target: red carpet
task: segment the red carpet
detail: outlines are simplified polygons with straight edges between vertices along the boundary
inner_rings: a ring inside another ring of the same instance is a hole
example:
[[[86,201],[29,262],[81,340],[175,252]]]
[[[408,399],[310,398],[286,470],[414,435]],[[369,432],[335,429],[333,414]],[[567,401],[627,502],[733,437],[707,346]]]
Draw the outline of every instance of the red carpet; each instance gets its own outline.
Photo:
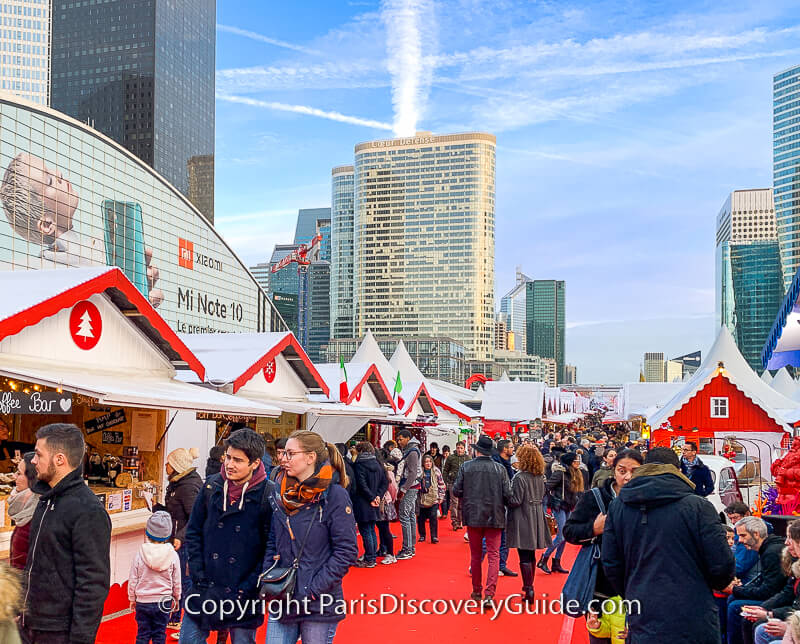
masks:
[[[504,609],[494,621],[492,613],[481,615],[456,614],[451,608],[443,615],[430,614],[349,615],[339,626],[335,640],[338,644],[351,644],[372,641],[382,632],[389,642],[412,641],[433,638],[437,644],[473,643],[485,644],[487,636],[496,641],[520,641],[534,641],[546,644],[585,644],[588,640],[583,620],[573,621],[556,614],[509,614]],[[383,594],[390,594],[407,602],[426,598],[458,601],[468,599],[472,587],[467,573],[469,562],[469,549],[463,538],[464,531],[453,532],[447,519],[440,523],[440,544],[418,543],[416,557],[387,566],[380,564],[374,569],[352,568],[344,582],[345,599],[350,600],[378,598]],[[96,642],[100,644],[133,644],[137,627],[131,614],[105,622],[101,627]],[[537,599],[556,599],[567,575],[544,575],[537,571],[535,587]],[[496,599],[501,600],[521,590],[521,578],[499,577]],[[568,545],[563,562],[568,568],[578,550]],[[514,571],[519,571],[517,552],[512,550],[508,563]],[[394,542],[399,550],[399,525],[393,522],[392,529],[398,537]],[[257,640],[260,644],[264,643],[264,626]],[[439,602],[433,610],[445,610],[444,602]],[[521,606],[514,600],[509,607],[515,611]],[[213,634],[209,641],[216,641]]]

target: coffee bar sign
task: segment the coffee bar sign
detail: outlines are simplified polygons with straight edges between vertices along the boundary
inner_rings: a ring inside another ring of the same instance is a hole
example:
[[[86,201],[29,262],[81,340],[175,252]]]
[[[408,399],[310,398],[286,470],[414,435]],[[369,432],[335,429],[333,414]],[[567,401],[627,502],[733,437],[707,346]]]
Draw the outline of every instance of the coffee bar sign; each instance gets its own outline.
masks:
[[[62,415],[71,413],[72,408],[72,397],[70,393],[42,392],[37,391],[30,393],[11,391],[0,392],[0,413],[7,414],[57,414]]]

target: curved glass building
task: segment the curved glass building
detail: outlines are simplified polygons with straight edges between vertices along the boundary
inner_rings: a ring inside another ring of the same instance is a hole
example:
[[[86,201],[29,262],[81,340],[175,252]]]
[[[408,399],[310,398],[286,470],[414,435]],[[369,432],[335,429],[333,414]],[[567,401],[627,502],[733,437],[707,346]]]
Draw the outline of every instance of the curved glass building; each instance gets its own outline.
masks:
[[[784,289],[788,289],[800,265],[800,64],[775,75],[773,81],[773,171],[774,201],[783,274]]]

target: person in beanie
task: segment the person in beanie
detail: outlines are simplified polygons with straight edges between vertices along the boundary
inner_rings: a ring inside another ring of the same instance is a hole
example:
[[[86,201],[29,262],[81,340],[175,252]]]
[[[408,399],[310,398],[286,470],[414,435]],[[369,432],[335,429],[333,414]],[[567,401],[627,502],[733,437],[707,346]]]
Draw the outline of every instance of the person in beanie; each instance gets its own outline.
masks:
[[[488,568],[485,591],[483,599],[485,605],[492,606],[499,573],[500,558],[499,551],[501,534],[506,525],[505,507],[511,499],[511,485],[504,467],[492,459],[493,442],[487,435],[481,435],[474,446],[478,457],[464,463],[460,468],[451,493],[462,501],[462,517],[469,536],[471,559],[472,590],[471,599],[480,601],[482,590],[482,547],[484,538],[488,557]]]
[[[567,574],[569,571],[561,566],[561,558],[565,545],[565,541],[563,533],[564,526],[570,513],[576,506],[579,494],[584,491],[584,479],[580,469],[580,462],[576,453],[572,452],[567,452],[561,455],[559,463],[553,463],[551,473],[546,485],[550,496],[549,505],[555,517],[558,529],[556,536],[551,545],[544,552],[536,566],[546,574],[554,572]],[[552,568],[548,566],[548,558],[553,554]]]
[[[181,574],[179,556],[170,542],[173,528],[173,520],[167,512],[157,511],[148,519],[145,530],[147,540],[140,548],[131,565],[128,584],[128,595],[131,610],[135,610],[137,629],[135,644],[164,644],[166,639],[166,626],[170,615],[164,609],[170,598],[175,606],[181,599]]]

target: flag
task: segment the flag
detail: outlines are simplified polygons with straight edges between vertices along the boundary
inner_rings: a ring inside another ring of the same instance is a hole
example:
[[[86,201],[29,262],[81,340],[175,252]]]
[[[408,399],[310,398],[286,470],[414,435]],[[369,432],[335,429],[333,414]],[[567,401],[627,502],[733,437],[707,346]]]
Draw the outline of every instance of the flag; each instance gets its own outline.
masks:
[[[402,384],[400,374],[398,371],[394,387],[393,394],[395,395],[397,403],[398,409],[403,409],[405,403],[401,395],[402,388]]]
[[[346,402],[349,397],[349,393],[347,381],[347,375],[343,358],[340,354],[340,375],[339,396],[341,402]]]

